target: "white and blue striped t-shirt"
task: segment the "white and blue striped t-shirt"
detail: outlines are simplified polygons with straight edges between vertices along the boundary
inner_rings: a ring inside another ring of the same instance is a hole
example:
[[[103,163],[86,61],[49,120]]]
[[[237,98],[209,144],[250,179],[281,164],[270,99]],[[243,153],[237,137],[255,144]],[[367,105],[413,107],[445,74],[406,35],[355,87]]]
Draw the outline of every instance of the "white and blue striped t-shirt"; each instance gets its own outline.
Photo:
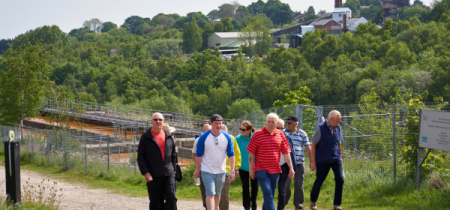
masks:
[[[205,171],[213,174],[217,174],[226,173],[226,156],[230,157],[234,156],[234,151],[232,139],[230,135],[222,131],[220,133],[218,136],[214,136],[210,130],[202,134],[199,138],[197,144],[196,157],[202,157],[201,167],[201,171]]]

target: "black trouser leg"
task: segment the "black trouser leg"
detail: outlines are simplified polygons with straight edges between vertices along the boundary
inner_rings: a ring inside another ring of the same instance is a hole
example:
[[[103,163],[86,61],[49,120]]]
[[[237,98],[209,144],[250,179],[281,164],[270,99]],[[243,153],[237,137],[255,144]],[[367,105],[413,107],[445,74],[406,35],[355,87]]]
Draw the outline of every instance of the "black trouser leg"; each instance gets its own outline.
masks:
[[[287,164],[283,164],[281,167],[282,171],[278,183],[278,201],[277,210],[283,210],[285,207],[286,187],[286,184],[287,180],[289,177],[289,168]]]
[[[174,210],[176,209],[175,186],[175,182],[174,175],[169,176],[154,178],[152,182],[147,182],[147,187],[149,195],[150,202],[149,207],[150,210]]]

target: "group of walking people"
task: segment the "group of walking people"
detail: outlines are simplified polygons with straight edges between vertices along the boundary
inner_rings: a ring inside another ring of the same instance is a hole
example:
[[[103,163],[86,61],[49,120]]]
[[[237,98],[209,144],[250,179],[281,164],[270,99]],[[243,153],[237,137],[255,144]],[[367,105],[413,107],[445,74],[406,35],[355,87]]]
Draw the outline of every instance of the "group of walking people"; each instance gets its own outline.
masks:
[[[296,210],[304,208],[304,188],[303,190],[305,168],[304,155],[306,149],[310,162],[309,166],[312,171],[316,171],[316,177],[310,195],[309,208],[317,210],[317,202],[321,187],[331,168],[335,174],[335,188],[334,209],[341,209],[344,175],[342,167],[342,154],[341,145],[343,138],[339,125],[341,118],[339,111],[334,110],[329,113],[328,119],[316,127],[314,135],[310,142],[305,131],[299,128],[297,117],[292,115],[283,120],[274,112],[267,115],[265,127],[256,131],[250,121],[243,121],[240,125],[240,135],[235,137],[229,134],[221,116],[217,114],[211,116],[210,123],[203,126],[202,134],[195,139],[192,155],[196,165],[194,176],[199,182],[203,205],[208,210],[229,210],[229,191],[231,183],[239,176],[242,184],[242,203],[245,210],[257,210],[256,198],[260,186],[264,200],[262,210],[282,210],[288,205],[291,198],[291,182],[294,181],[293,204]],[[175,186],[174,172],[176,159],[176,150],[173,136],[164,128],[164,119],[161,113],[155,113],[152,117],[152,127],[141,136],[138,152],[138,161],[139,167],[147,182],[151,210],[162,209],[176,209]],[[278,204],[274,201],[276,189],[278,189]]]

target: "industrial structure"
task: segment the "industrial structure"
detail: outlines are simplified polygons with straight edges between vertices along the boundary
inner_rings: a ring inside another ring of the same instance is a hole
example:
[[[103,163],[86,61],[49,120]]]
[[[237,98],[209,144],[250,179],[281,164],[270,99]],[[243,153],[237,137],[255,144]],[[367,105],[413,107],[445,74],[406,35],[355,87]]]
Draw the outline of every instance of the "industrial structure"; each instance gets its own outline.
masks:
[[[328,34],[333,35],[339,35],[348,31],[355,31],[357,26],[362,23],[367,23],[367,19],[363,17],[352,18],[352,12],[350,8],[342,8],[342,0],[335,0],[335,8],[331,14],[327,16],[323,16],[320,18],[300,23],[300,24],[275,31],[271,32],[271,34],[275,39],[275,45],[280,45],[282,40],[281,36],[284,34],[289,38],[289,47],[295,48],[302,45],[302,40],[305,34],[309,31],[313,32],[319,29],[326,30]]]

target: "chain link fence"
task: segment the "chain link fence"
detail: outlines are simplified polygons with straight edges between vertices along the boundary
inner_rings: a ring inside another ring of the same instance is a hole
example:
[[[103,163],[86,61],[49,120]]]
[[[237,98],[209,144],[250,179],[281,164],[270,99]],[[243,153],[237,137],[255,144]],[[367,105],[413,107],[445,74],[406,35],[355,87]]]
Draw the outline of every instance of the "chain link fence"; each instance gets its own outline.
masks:
[[[86,120],[82,123],[88,126],[74,127],[60,131],[57,125],[47,122],[43,127],[41,122],[35,122],[27,120],[21,133],[17,127],[0,126],[0,138],[7,138],[9,130],[14,130],[18,139],[22,133],[21,150],[25,152],[27,157],[46,165],[57,165],[65,169],[76,167],[83,167],[85,171],[90,167],[96,167],[109,168],[120,163],[133,172],[137,172],[136,156],[140,137],[149,127],[149,121],[152,111],[129,111],[135,109],[126,109],[127,116],[124,111],[117,112],[118,107],[95,104],[77,103],[70,101],[63,101],[57,106],[49,99],[41,113],[47,113],[59,114],[68,113],[70,120],[77,118]],[[418,138],[418,117],[420,108],[437,109],[443,111],[450,111],[450,107],[445,103],[429,103],[416,106],[409,104],[385,104],[312,106],[306,105],[295,105],[259,110],[237,119],[228,119],[223,122],[228,126],[229,133],[235,136],[239,135],[240,123],[245,120],[251,121],[257,130],[264,127],[267,114],[276,113],[284,120],[290,115],[296,115],[299,120],[299,128],[304,130],[310,139],[314,134],[315,127],[326,119],[330,110],[337,110],[341,112],[342,121],[340,124],[344,138],[342,146],[344,159],[351,160],[363,159],[375,165],[378,171],[389,176],[405,175],[408,169],[399,154],[410,146],[412,141],[417,144]],[[169,123],[177,128],[175,135],[180,163],[191,164],[194,135],[198,135],[202,126],[210,121],[208,117],[172,113],[173,118],[166,118]],[[87,107],[80,110],[76,106]]]

